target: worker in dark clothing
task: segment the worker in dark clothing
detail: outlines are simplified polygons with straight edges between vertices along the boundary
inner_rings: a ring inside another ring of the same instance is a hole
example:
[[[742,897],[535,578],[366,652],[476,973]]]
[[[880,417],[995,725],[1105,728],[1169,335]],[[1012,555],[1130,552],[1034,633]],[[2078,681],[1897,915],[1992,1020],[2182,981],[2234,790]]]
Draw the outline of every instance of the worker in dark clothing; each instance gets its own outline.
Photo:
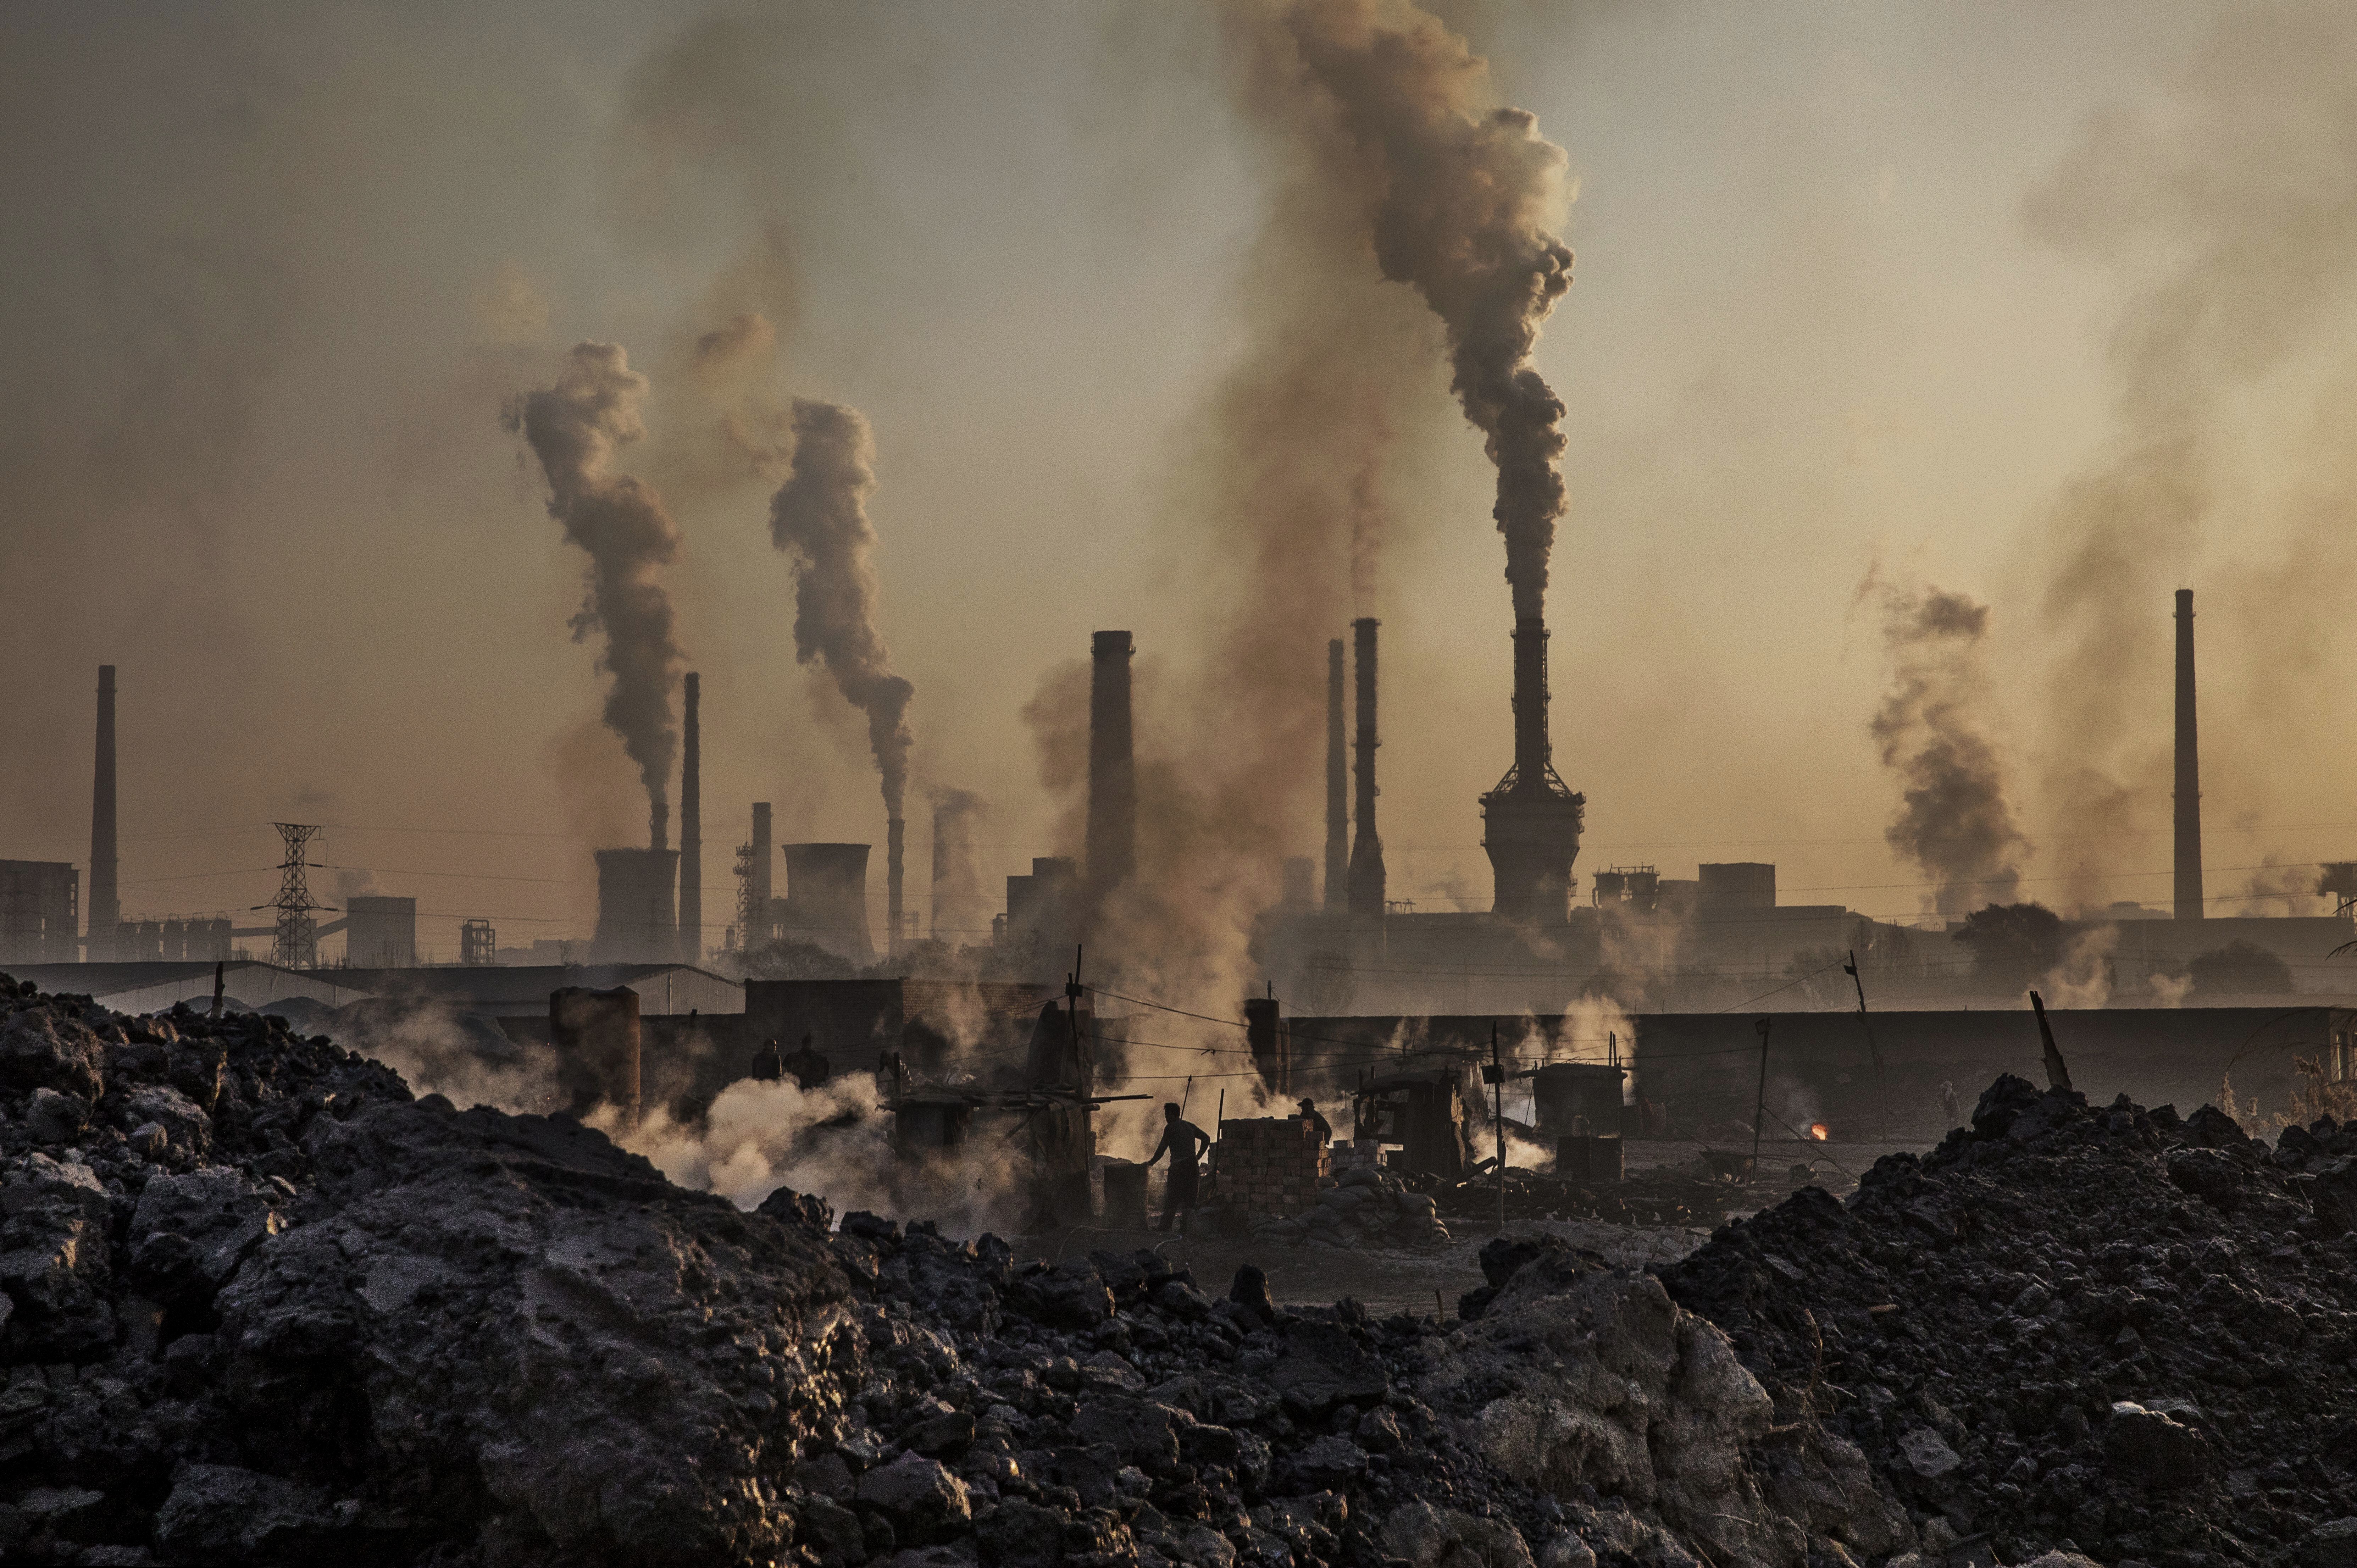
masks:
[[[1149,1168],[1168,1153],[1171,1159],[1160,1230],[1169,1231],[1178,1214],[1193,1209],[1196,1204],[1199,1179],[1198,1155],[1211,1140],[1197,1126],[1181,1119],[1179,1105],[1167,1102],[1164,1108],[1166,1125],[1163,1137],[1145,1165]]]
[[[799,1089],[807,1091],[825,1084],[832,1076],[832,1064],[826,1057],[813,1048],[812,1036],[805,1034],[797,1051],[784,1059],[782,1066],[795,1077]]]
[[[765,1081],[774,1081],[782,1078],[785,1070],[779,1048],[779,1042],[773,1037],[766,1040],[752,1059],[748,1075],[750,1079]]]
[[[1332,1137],[1330,1125],[1317,1109],[1313,1100],[1305,1097],[1298,1102],[1301,1118],[1313,1131],[1320,1145],[1330,1144]]]

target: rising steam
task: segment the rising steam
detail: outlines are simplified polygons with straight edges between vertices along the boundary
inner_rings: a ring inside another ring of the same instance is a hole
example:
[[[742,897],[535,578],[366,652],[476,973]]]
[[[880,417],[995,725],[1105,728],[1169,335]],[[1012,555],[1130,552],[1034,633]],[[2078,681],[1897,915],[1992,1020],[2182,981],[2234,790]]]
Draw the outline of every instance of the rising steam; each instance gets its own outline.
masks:
[[[847,700],[866,714],[888,817],[901,817],[913,736],[906,715],[913,685],[890,671],[888,652],[877,624],[878,585],[872,558],[877,537],[865,510],[866,498],[875,489],[872,433],[863,414],[843,405],[797,399],[792,407],[793,454],[789,477],[773,499],[770,521],[773,544],[795,556],[796,596],[795,637],[798,662],[822,662]]]
[[[1456,392],[1466,415],[1481,432],[1498,474],[1494,519],[1507,543],[1507,572],[1518,619],[1542,615],[1555,521],[1566,509],[1561,471],[1563,405],[1530,360],[1541,326],[1571,283],[1573,254],[1554,232],[1567,200],[1566,154],[1538,134],[1531,113],[1487,104],[1488,65],[1435,17],[1373,0],[1300,0],[1286,21],[1311,78],[1333,97],[1377,194],[1369,215],[1376,260],[1385,278],[1413,285],[1447,328]]]
[[[576,641],[603,629],[607,641],[599,664],[614,676],[602,714],[639,767],[649,801],[651,846],[661,850],[668,844],[668,782],[678,746],[670,697],[683,657],[673,638],[673,609],[657,572],[676,552],[680,532],[654,490],[633,477],[611,471],[615,451],[646,433],[638,410],[650,387],[646,377],[630,370],[621,346],[586,341],[576,347],[554,388],[529,393],[510,405],[502,418],[508,429],[522,433],[543,469],[550,489],[549,512],[590,558],[582,607],[569,623]]]
[[[1905,589],[1869,575],[1860,594],[1878,597],[1882,607],[1889,686],[1870,727],[1883,763],[1896,774],[1902,790],[1900,809],[1885,833],[1889,846],[1935,881],[1926,902],[1929,911],[1957,918],[1987,904],[2017,902],[2020,855],[2026,847],[2007,795],[2003,766],[1987,731],[1981,647],[1988,628],[1988,609],[1967,597],[1926,585]]]

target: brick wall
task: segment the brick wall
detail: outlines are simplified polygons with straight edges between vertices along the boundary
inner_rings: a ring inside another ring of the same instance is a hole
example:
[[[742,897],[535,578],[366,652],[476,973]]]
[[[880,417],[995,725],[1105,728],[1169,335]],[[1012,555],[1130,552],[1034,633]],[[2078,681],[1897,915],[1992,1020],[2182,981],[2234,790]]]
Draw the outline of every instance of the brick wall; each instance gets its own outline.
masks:
[[[1290,1216],[1302,1212],[1318,1202],[1320,1178],[1329,1174],[1327,1151],[1310,1126],[1298,1117],[1222,1120],[1213,1156],[1213,1173],[1221,1198],[1242,1205],[1248,1212]]]

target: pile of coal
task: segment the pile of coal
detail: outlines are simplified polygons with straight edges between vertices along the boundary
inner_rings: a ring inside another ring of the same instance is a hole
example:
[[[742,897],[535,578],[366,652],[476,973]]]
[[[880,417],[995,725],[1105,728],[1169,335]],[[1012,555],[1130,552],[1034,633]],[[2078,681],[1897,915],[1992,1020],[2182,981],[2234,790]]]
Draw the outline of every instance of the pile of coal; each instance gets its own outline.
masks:
[[[673,1188],[647,1163],[571,1122],[417,1101],[393,1072],[264,1016],[121,1015],[80,998],[46,998],[0,981],[0,1561],[91,1564],[282,1563],[696,1563],[772,1562],[793,1550],[796,1520],[775,1489],[801,1443],[834,1423],[858,1347],[832,1337],[851,1289],[820,1232],[741,1214],[722,1199]]]
[[[1253,1215],[1247,1222],[1252,1239],[1278,1246],[1305,1245],[1340,1250],[1369,1245],[1430,1247],[1447,1244],[1451,1239],[1433,1197],[1413,1190],[1402,1177],[1362,1166],[1344,1172],[1310,1208],[1295,1217]]]
[[[1971,1121],[1928,1155],[1882,1158],[1846,1204],[1813,1190],[1727,1230],[1662,1276],[1674,1298],[1720,1326],[1776,1402],[1778,1422],[1819,1422],[1859,1445],[1921,1523],[1953,1534],[1988,1531],[2006,1562],[2062,1545],[2115,1564],[2357,1563],[2357,1126],[2287,1128],[2271,1148],[2210,1107],[2187,1118],[2120,1101],[2104,1108],[2006,1076],[1984,1094]]]
[[[0,1561],[102,1565],[343,1562],[456,1568],[791,1563],[800,1568],[1291,1568],[1380,1563],[1426,1568],[1587,1568],[1587,1564],[1870,1562],[1915,1544],[1909,1520],[1855,1443],[1823,1428],[1779,1429],[1771,1401],[1717,1328],[1677,1306],[1657,1279],[1548,1244],[1491,1246],[1464,1322],[1276,1307],[1254,1270],[1216,1299],[1151,1252],[1020,1264],[992,1237],[969,1244],[856,1213],[831,1234],[824,1203],[780,1190],[753,1213],[668,1185],[649,1164],[573,1122],[414,1100],[392,1072],[264,1017],[125,1016],[6,983],[0,995]]]
[[[1875,1561],[1914,1543],[1904,1514],[1854,1445],[1818,1431],[1771,1433],[1771,1402],[1715,1326],[1678,1308],[1652,1275],[1609,1268],[1551,1238],[1484,1249],[1485,1284],[1450,1326],[1402,1315],[1376,1321],[1349,1301],[1329,1308],[1279,1309],[1254,1267],[1216,1298],[1151,1251],[1017,1263],[993,1237],[971,1245],[856,1212],[845,1218],[835,1249],[860,1287],[867,1375],[842,1425],[794,1470],[791,1481],[827,1568],[892,1559],[893,1568],[950,1563],[969,1548],[985,1568],[1100,1568],[1131,1563],[1206,1568],[1360,1563],[1423,1568],[1589,1568],[1589,1564],[1809,1563]],[[764,1207],[797,1210],[813,1200],[777,1194]]]

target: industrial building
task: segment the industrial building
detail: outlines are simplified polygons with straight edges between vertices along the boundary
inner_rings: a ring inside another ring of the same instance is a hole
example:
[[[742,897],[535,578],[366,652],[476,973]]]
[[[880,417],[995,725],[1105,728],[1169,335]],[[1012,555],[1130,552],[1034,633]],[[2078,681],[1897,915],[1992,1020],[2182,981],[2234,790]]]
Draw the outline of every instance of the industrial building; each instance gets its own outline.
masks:
[[[80,873],[73,864],[8,860],[0,862],[0,963],[70,962],[78,954],[80,925]]]

